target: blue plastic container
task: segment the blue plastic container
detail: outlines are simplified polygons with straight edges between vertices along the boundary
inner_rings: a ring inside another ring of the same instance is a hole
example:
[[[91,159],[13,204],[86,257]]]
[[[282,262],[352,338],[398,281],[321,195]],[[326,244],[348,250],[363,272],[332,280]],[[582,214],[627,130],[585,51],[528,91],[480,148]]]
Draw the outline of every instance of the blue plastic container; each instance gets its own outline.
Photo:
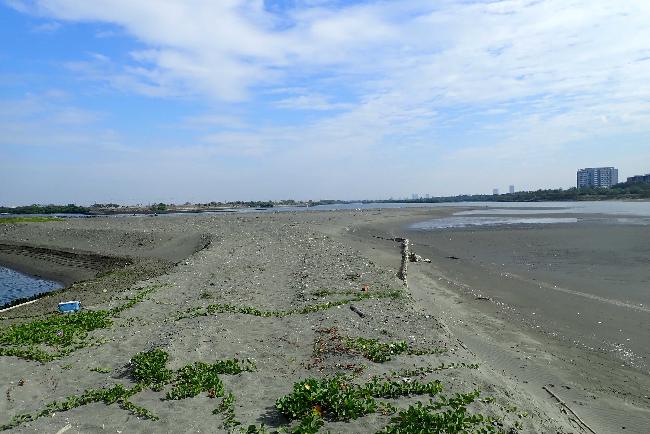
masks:
[[[64,313],[76,312],[80,310],[80,301],[69,301],[67,302],[63,302],[58,304],[58,308],[59,312]]]

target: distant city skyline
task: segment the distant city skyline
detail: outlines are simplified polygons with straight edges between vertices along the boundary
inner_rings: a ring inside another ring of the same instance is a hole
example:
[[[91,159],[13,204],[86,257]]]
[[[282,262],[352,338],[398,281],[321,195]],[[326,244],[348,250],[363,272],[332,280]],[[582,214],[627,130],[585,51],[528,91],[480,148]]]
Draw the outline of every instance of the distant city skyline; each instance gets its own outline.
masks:
[[[253,2],[241,0],[222,2],[154,1],[0,0],[0,167],[0,204],[9,205],[40,203],[171,203],[243,200],[373,199],[419,195],[489,194],[495,185],[505,191],[514,183],[518,191],[574,187],[577,168],[618,166],[621,179],[650,171],[650,61],[648,57],[650,2],[612,2],[608,0],[476,1],[446,0],[434,3],[412,0],[396,2],[339,0]]]

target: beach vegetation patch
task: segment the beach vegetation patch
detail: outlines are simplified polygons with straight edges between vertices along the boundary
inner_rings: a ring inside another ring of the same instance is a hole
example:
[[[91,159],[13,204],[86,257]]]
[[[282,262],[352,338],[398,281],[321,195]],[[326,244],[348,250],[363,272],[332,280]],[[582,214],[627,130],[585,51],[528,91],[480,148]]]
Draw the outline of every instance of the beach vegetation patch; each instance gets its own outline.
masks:
[[[235,397],[233,393],[229,391],[223,398],[219,406],[214,410],[213,409],[213,414],[222,414],[224,418],[224,422],[223,427],[231,431],[235,427],[242,424],[236,418],[234,409]],[[245,432],[251,432],[249,429]],[[254,432],[259,432],[257,431],[251,431]]]
[[[445,364],[444,362],[436,366],[429,366],[419,367],[411,369],[405,369],[391,372],[390,376],[396,377],[407,378],[418,377],[418,376],[422,377],[432,373],[450,369],[466,368],[467,369],[478,369],[479,365],[475,363],[470,364],[463,362],[457,363],[453,363]]]
[[[374,338],[354,337],[342,336],[336,327],[319,329],[315,332],[320,336],[314,341],[314,356],[317,361],[321,361],[321,356],[325,354],[358,354],[371,361],[378,363],[383,363],[392,359],[392,357],[400,354],[415,355],[422,355],[443,353],[447,350],[443,348],[417,348],[410,345],[405,341],[401,340],[384,342]]]
[[[63,402],[56,401],[49,403],[41,410],[34,413],[20,414],[13,417],[9,423],[0,426],[0,431],[14,428],[24,423],[33,421],[41,417],[65,411],[95,402],[102,402],[108,405],[117,404],[122,408],[143,419],[158,420],[157,416],[150,411],[131,402],[130,398],[148,387],[155,391],[160,391],[168,384],[174,384],[173,388],[167,395],[167,399],[182,399],[195,396],[204,391],[212,398],[226,395],[217,411],[225,414],[225,426],[234,427],[241,424],[235,420],[234,409],[234,394],[224,395],[223,384],[217,375],[223,374],[230,375],[253,371],[257,368],[252,360],[226,359],[210,364],[199,362],[185,366],[176,371],[169,370],[166,366],[169,356],[165,351],[157,349],[134,354],[129,365],[132,377],[137,383],[129,388],[120,384],[105,388],[85,390],[81,395],[68,396]]]
[[[328,379],[317,379],[311,378],[295,383],[291,394],[276,400],[276,408],[284,415],[291,419],[311,419],[315,414],[320,418],[326,418],[334,421],[355,419],[375,411],[377,404],[368,390],[357,385],[349,384],[344,376],[338,376]]]
[[[173,389],[166,394],[166,399],[173,400],[183,399],[195,396],[202,392],[208,392],[211,397],[220,397],[224,396],[224,387],[219,375],[223,374],[230,375],[236,375],[246,371],[251,372],[255,370],[255,366],[253,362],[249,360],[241,361],[236,359],[218,361],[212,364],[197,362],[192,365],[187,365],[177,371]]]
[[[13,356],[28,360],[38,361],[44,363],[63,357],[75,351],[99,343],[88,338],[89,333],[95,330],[111,327],[116,316],[144,300],[147,295],[163,286],[161,285],[153,285],[139,291],[137,295],[128,299],[122,304],[109,310],[86,311],[64,314],[56,314],[40,319],[21,324],[14,324],[0,331],[0,356]]]
[[[0,345],[29,345],[42,344],[65,347],[86,338],[89,332],[101,328],[109,327],[112,323],[108,311],[89,311],[72,314],[57,315],[41,320],[37,320],[23,324],[11,325],[0,334]]]
[[[424,383],[415,381],[411,382],[383,381],[375,377],[370,382],[360,385],[351,383],[348,378],[342,375],[338,375],[332,378],[320,379],[311,378],[294,384],[292,393],[276,401],[276,408],[283,414],[291,419],[302,419],[315,414],[327,420],[336,421],[346,421],[358,418],[376,411],[378,407],[378,402],[375,398],[395,399],[404,396],[415,396],[428,394],[433,397],[443,389],[439,381]]]
[[[338,375],[328,379],[307,379],[294,384],[293,392],[276,401],[276,409],[290,420],[299,422],[287,431],[295,433],[316,433],[329,421],[349,421],[374,413],[385,416],[394,415],[381,433],[408,433],[419,432],[464,433],[468,432],[497,433],[503,432],[501,422],[493,417],[470,411],[467,407],[473,404],[489,403],[491,400],[481,399],[479,389],[466,393],[459,393],[450,398],[440,395],[444,388],[438,380],[425,383],[414,381],[403,382],[395,381],[384,381],[376,377],[364,384],[351,384],[346,376]],[[403,409],[382,399],[392,400],[405,396],[424,396],[430,396],[428,404],[419,401]]]
[[[48,404],[41,410],[37,412],[17,415],[13,417],[9,423],[0,426],[0,430],[6,430],[15,428],[24,423],[34,421],[39,418],[52,415],[56,413],[70,410],[79,407],[93,403],[102,402],[107,405],[111,405],[116,403],[122,408],[129,411],[139,417],[156,421],[158,417],[146,409],[136,405],[129,401],[129,398],[142,390],[142,386],[138,385],[128,388],[120,384],[108,388],[94,389],[85,390],[81,395],[73,395],[68,397],[63,401],[54,401]]]
[[[173,375],[172,371],[165,367],[169,357],[167,353],[159,349],[155,349],[148,351],[139,353],[132,357],[130,364],[133,378],[140,384],[146,385],[155,391],[161,391],[165,384],[171,381]]]
[[[386,298],[397,299],[403,297],[403,292],[399,290],[392,290],[374,293],[362,292],[346,292],[348,297],[340,300],[330,301],[287,310],[274,310],[270,311],[248,306],[239,306],[231,304],[213,304],[203,307],[190,308],[185,313],[180,315],[177,320],[196,317],[213,315],[217,313],[233,313],[249,315],[261,317],[272,317],[281,318],[293,315],[302,315],[329,309],[344,305],[350,303],[370,299],[379,299]]]
[[[354,338],[346,337],[344,340],[344,345],[349,349],[359,352],[364,357],[369,360],[378,363],[382,363],[391,360],[392,356],[408,352],[409,346],[406,341],[382,342],[376,339],[370,339],[359,337]]]
[[[451,398],[439,397],[437,401],[430,401],[428,405],[418,402],[401,411],[391,419],[390,424],[383,429],[380,433],[401,434],[408,434],[416,432],[461,433],[471,432],[490,433],[498,433],[505,432],[495,418],[476,413],[469,412],[467,406],[475,401],[481,393],[477,390],[469,393],[457,394]]]
[[[44,222],[48,222],[55,221],[53,222],[63,221],[63,218],[53,217],[0,217],[0,224],[8,224],[29,223]]]

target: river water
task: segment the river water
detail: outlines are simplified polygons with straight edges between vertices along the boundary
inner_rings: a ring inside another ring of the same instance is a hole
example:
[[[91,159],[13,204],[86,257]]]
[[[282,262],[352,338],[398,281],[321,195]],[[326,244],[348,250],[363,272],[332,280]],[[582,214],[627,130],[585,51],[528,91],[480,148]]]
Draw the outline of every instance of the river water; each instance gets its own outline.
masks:
[[[21,298],[31,297],[38,294],[51,291],[62,287],[62,285],[56,282],[35,278],[5,267],[0,267],[0,308],[8,303]]]

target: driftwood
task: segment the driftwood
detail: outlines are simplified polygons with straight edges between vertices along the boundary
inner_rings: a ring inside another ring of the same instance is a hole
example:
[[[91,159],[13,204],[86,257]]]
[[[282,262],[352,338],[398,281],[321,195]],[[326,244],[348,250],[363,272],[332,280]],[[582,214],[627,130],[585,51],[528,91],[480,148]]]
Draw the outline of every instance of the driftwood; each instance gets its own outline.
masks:
[[[367,315],[365,314],[355,306],[354,305],[350,305],[350,309],[362,318],[363,318]]]
[[[407,285],[407,277],[409,257],[410,253],[409,248],[410,242],[408,239],[396,238],[395,237],[395,241],[401,241],[401,262],[399,270],[397,274],[398,278],[404,282],[404,285]]]
[[[595,434],[597,433],[587,424],[558,396],[548,388],[545,386],[541,387],[557,400],[559,404],[565,408],[568,411],[587,429],[592,433]]]
[[[431,263],[431,260],[427,258],[423,258],[423,257],[419,255],[414,252],[410,252],[409,255],[409,261],[412,262],[422,262]]]

